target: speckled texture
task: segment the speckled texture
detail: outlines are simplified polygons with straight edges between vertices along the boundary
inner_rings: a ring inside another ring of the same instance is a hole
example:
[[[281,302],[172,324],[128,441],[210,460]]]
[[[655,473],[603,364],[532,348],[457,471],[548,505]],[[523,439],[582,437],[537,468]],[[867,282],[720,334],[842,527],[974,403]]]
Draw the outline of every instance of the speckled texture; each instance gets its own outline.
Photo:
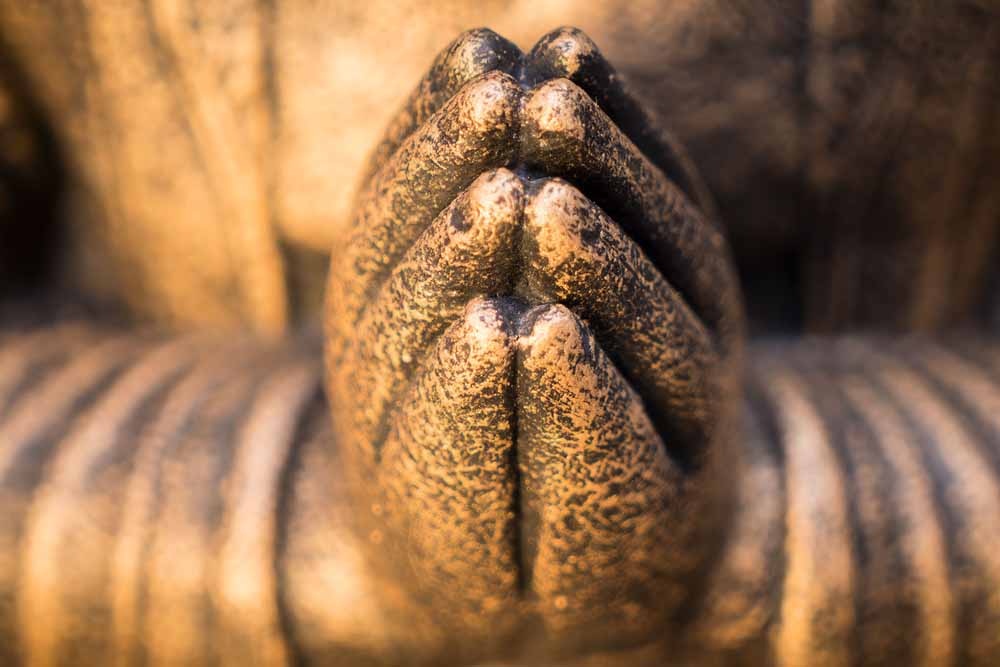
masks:
[[[527,56],[488,30],[463,33],[436,61],[375,151],[352,228],[335,247],[327,325],[327,401],[319,391],[319,340],[290,339],[275,347],[256,340],[162,339],[75,324],[32,330],[29,318],[0,328],[0,664],[321,664],[382,667],[489,664],[649,667],[668,665],[996,665],[1000,657],[1000,389],[1000,354],[995,340],[965,337],[948,342],[868,338],[757,345],[744,369],[741,302],[726,243],[700,180],[675,142],[656,128],[585,34],[565,27],[543,37]],[[232,212],[240,277],[233,313],[257,313],[261,328],[280,331],[284,314],[257,184],[262,173],[233,170],[254,151],[243,144],[219,151],[240,132],[217,104],[254,90],[246,67],[226,68],[226,92],[213,89],[192,57],[204,26],[230,25],[234,44],[247,45],[246,21],[227,21],[224,3],[199,11],[153,0],[138,18],[132,5],[75,5],[104,54],[162,35],[177,62],[160,63],[194,107],[193,144],[215,149],[203,175],[219,181],[219,210]],[[179,246],[122,245],[171,278],[150,308],[198,308],[191,284],[166,258],[193,239],[181,231]],[[167,118],[149,94],[150,115],[130,118],[119,154],[140,158],[123,187],[139,173],[166,175],[176,159],[151,160],[145,132]],[[844,25],[841,2],[808,5],[819,36]],[[171,210],[134,196],[125,192],[140,229]],[[817,76],[801,83],[823,99],[832,55],[816,44]],[[106,75],[104,93],[148,69],[139,51],[131,68]],[[108,39],[110,28],[138,24],[153,28],[120,43]],[[966,189],[957,175],[940,202]],[[244,130],[259,131],[260,115],[248,113]],[[766,197],[768,190],[749,177],[742,186]],[[725,17],[739,31],[740,2]],[[25,4],[27,14],[45,13],[44,3]],[[681,14],[703,4],[672,3]],[[911,124],[921,129],[930,103]]]
[[[561,29],[548,36],[531,53],[510,64],[508,43],[479,31],[463,35],[442,55],[388,130],[358,203],[355,224],[334,249],[327,298],[327,382],[334,424],[356,513],[355,530],[376,576],[380,600],[396,640],[441,655],[500,655],[513,650],[551,656],[650,643],[703,587],[706,568],[719,550],[730,500],[742,328],[739,289],[722,233],[607,115],[616,112],[639,139],[662,149],[657,155],[707,198],[678,149],[670,151],[624,91],[609,84],[607,63],[580,31]],[[470,40],[480,60],[503,68],[473,78],[448,99],[426,82],[461,80],[466,74]],[[573,76],[596,92],[606,111],[575,83],[552,73]],[[554,44],[580,58],[552,59]]]

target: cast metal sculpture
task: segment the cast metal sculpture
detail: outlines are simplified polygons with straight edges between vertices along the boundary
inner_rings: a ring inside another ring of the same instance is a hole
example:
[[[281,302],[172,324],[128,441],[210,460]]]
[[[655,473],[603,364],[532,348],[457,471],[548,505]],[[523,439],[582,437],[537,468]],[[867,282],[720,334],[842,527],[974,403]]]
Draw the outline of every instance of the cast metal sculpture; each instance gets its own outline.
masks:
[[[385,134],[362,183],[353,224],[333,246],[322,341],[310,334],[275,344],[203,338],[156,339],[75,324],[9,333],[0,348],[0,651],[5,664],[206,663],[398,665],[491,663],[593,665],[730,664],[994,664],[1000,656],[1000,426],[995,409],[1000,350],[990,339],[966,336],[948,344],[863,338],[745,346],[742,299],[732,259],[706,187],[677,143],[658,129],[586,35],[561,28],[543,37],[528,54],[486,29],[464,33],[442,53]],[[325,393],[320,390],[320,346],[325,357]]]
[[[742,333],[737,284],[723,236],[637,148],[575,79],[658,148],[666,147],[614,80],[613,72],[588,39],[573,31],[553,32],[523,59],[513,45],[486,31],[469,33],[444,53],[392,127],[362,192],[355,229],[332,253],[341,258],[330,275],[327,316],[327,384],[334,424],[369,563],[405,608],[391,611],[399,628],[422,637],[463,635],[482,645],[530,637],[534,625],[550,645],[637,643],[661,630],[686,601],[719,545],[729,490]],[[600,206],[561,177],[573,180],[599,201]]]

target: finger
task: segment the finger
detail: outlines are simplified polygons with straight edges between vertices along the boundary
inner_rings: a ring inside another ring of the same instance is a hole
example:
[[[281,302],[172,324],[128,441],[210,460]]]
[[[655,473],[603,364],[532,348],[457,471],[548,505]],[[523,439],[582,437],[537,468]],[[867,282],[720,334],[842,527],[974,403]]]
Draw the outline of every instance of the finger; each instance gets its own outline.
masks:
[[[715,334],[726,349],[733,346],[742,328],[739,291],[727,243],[721,231],[703,217],[682,192],[655,167],[580,88],[566,79],[549,81],[531,92],[525,102],[520,135],[522,158],[530,168],[569,179],[606,211],[646,251],[669,283],[674,286]]]
[[[520,88],[507,74],[492,72],[467,85],[406,141],[372,180],[361,200],[353,229],[333,250],[327,296],[328,358],[332,362],[337,358],[340,342],[349,338],[365,304],[394,265],[435,216],[480,174],[510,162],[514,149],[513,135]]]
[[[464,32],[437,55],[430,69],[413,90],[402,107],[386,128],[382,138],[369,160],[365,173],[364,182],[379,170],[405,139],[430,118],[438,109],[467,83],[481,75],[494,70],[514,74],[522,56],[520,50],[512,43],[488,29],[480,28]]]
[[[685,581],[699,565],[698,542],[691,531],[700,516],[685,494],[683,476],[665,454],[664,448],[638,397],[609,361],[585,326],[564,306],[542,306],[526,313],[517,346],[518,459],[521,487],[522,524],[521,535],[525,586],[537,597],[540,615],[553,639],[600,643],[614,639],[637,640],[664,627],[665,616],[683,601]]]
[[[531,301],[562,303],[587,322],[625,376],[642,398],[669,451],[679,462],[692,463],[710,437],[715,415],[714,405],[716,392],[713,387],[718,361],[710,334],[681,297],[664,279],[638,246],[628,238],[610,218],[573,187],[561,180],[547,180],[534,183],[525,203],[523,242],[525,287]]]
[[[345,389],[330,398],[342,445],[359,449],[364,461],[374,462],[388,429],[389,413],[434,340],[461,315],[467,303],[475,296],[510,294],[516,257],[515,238],[523,211],[523,185],[516,175],[504,168],[481,176],[439,215],[402,258],[366,310],[354,331],[351,346],[337,370],[337,386]]]
[[[383,501],[373,509],[384,533],[379,548],[414,599],[427,601],[437,625],[496,638],[503,635],[517,596],[518,573],[515,552],[516,478],[513,466],[513,379],[514,347],[511,322],[516,316],[509,301],[479,299],[470,303],[463,316],[441,337],[428,357],[393,422],[378,479]]]
[[[623,78],[605,58],[596,45],[583,31],[572,27],[560,27],[542,37],[525,58],[525,71],[529,85],[536,85],[550,79],[567,78],[589,95],[636,146],[674,183],[693,199],[709,219],[717,219],[714,203],[708,189],[685,150],[670,133],[658,127],[628,88]]]

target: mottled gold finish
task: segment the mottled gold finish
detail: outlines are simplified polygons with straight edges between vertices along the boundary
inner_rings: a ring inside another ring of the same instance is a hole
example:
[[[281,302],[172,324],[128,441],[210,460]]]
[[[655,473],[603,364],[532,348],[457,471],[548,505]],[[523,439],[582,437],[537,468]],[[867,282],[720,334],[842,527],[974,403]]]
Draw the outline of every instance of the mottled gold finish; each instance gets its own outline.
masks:
[[[334,247],[327,301],[327,386],[359,541],[374,574],[390,638],[440,656],[556,655],[645,644],[660,636],[704,584],[706,568],[718,552],[730,501],[742,328],[739,293],[727,247],[719,231],[581,88],[568,79],[548,77],[562,72],[596,88],[610,113],[639,108],[623,89],[606,87],[614,72],[582,33],[564,29],[547,36],[533,52],[509,62],[512,46],[486,30],[467,33],[445,51],[411,97],[377,153],[350,232]],[[520,76],[494,71],[472,79],[446,100],[430,82],[462,79],[468,62],[450,55],[471,52]],[[640,114],[626,117],[639,138],[658,137]],[[674,146],[659,155],[676,171],[688,163]],[[552,62],[551,45],[559,43],[578,58]],[[680,171],[686,184],[701,183],[692,172]]]
[[[350,57],[420,52],[420,23],[467,20],[437,3],[393,44],[366,51],[336,46],[342,66],[322,87],[280,36],[309,34],[301,4],[91,3],[70,5],[36,3],[0,8],[0,34],[25,61],[12,86],[40,102],[17,98],[16,130],[46,107],[68,149],[75,183],[76,237],[110,278],[133,311],[183,326],[245,327],[275,335],[309,308],[299,300],[317,277],[291,259],[332,245],[322,347],[307,336],[282,341],[146,338],[74,325],[37,331],[21,320],[0,329],[0,664],[533,665],[650,667],[664,665],[969,665],[991,667],[1000,659],[1000,354],[995,340],[888,341],[875,338],[756,345],[745,367],[743,299],[723,226],[744,233],[793,201],[801,223],[836,184],[834,167],[874,130],[892,130],[878,148],[938,125],[925,144],[956,134],[959,146],[941,164],[991,153],[996,128],[983,121],[985,56],[997,52],[991,9],[979,2],[952,26],[983,21],[960,123],[941,113],[942,73],[929,65],[915,94],[896,58],[914,50],[904,34],[886,68],[912,118],[858,116],[846,129],[807,106],[816,100],[846,109],[830,73],[853,70],[860,1],[802,4],[685,2],[634,10],[680,41],[666,48],[657,33],[635,43],[648,62],[630,63],[655,105],[645,106],[580,29],[559,27],[525,53],[488,29],[465,31],[435,58],[363,167],[354,145],[381,116],[363,102],[395,79],[357,82],[358,97],[321,123],[323,95],[344,95],[337,83],[366,70]],[[855,183],[834,209],[851,213],[870,195],[872,211],[911,193],[897,223],[929,239],[920,202],[939,212],[972,186],[964,165],[931,197],[919,162],[898,146],[883,153],[887,180],[873,191]],[[935,276],[955,249],[933,247],[911,293],[889,279],[899,298],[884,320],[926,326],[946,316]],[[687,104],[678,53],[702,56],[698,76],[723,89],[700,120]],[[722,206],[650,107],[692,138]],[[629,8],[611,2],[583,12],[605,30],[634,22]],[[477,7],[485,15],[545,14],[558,2]],[[928,25],[917,9],[884,13],[879,29]],[[350,223],[340,221],[347,199],[344,173],[362,176]],[[300,155],[307,136],[316,137],[322,184]],[[368,39],[374,5],[342,17]],[[729,113],[745,113],[731,141],[703,141],[721,130]],[[26,44],[56,24],[66,31],[29,58]],[[969,229],[995,212],[995,197],[980,196]],[[280,72],[312,87],[308,94],[283,96]],[[829,308],[847,323],[879,302]],[[985,251],[979,250],[959,283],[981,277]],[[740,64],[746,53],[775,66],[762,75]],[[787,37],[799,20],[815,39],[804,45]],[[903,250],[883,271],[889,277],[911,265]],[[781,232],[768,233],[767,248],[787,251]],[[718,165],[749,144],[754,158]],[[781,67],[790,49],[809,67]]]

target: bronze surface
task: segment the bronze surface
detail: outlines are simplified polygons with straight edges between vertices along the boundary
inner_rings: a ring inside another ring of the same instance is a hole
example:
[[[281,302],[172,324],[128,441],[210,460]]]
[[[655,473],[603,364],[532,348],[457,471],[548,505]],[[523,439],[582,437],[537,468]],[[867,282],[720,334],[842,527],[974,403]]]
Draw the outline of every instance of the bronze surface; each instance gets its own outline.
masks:
[[[0,256],[0,488],[0,664],[521,665],[996,665],[1000,655],[1000,349],[985,317],[978,332],[932,339],[857,335],[816,339],[796,335],[811,327],[850,331],[859,324],[927,331],[972,321],[975,298],[986,293],[997,201],[990,186],[998,127],[988,111],[998,84],[986,75],[999,35],[991,2],[873,7],[866,3],[599,3],[588,10],[551,3],[432,4],[408,19],[382,4],[82,2],[0,6],[0,233],[67,214],[66,239],[18,233]],[[487,28],[465,30],[430,61],[434,30],[492,16],[517,39],[548,14],[583,20],[624,66],[619,73],[579,28],[555,28],[525,51]],[[785,337],[747,341],[747,322],[786,308],[782,288],[801,290],[802,311],[765,320]],[[123,308],[127,329],[78,309],[93,300]],[[322,332],[291,330],[312,319],[316,293],[325,291]],[[136,319],[205,332],[135,331]],[[326,33],[309,22],[331,9],[341,13]],[[18,259],[29,247],[55,271]],[[789,280],[788,256],[805,263]],[[419,79],[416,53],[432,64]]]

